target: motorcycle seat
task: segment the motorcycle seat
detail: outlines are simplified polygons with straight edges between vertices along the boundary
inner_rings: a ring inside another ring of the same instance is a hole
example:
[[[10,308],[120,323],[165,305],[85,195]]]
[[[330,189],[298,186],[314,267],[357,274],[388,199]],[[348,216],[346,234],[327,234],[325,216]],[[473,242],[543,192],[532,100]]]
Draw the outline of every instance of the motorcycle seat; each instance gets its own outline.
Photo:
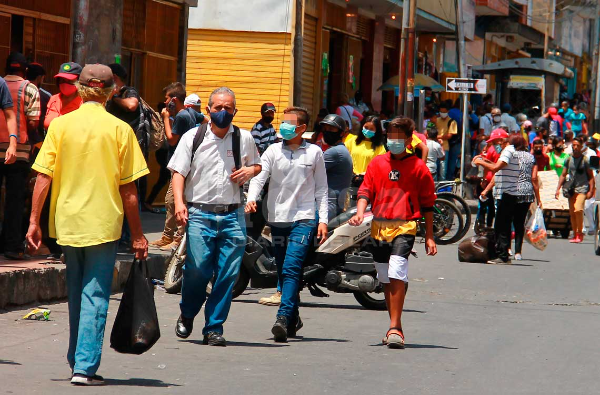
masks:
[[[345,223],[356,214],[356,208],[353,208],[341,214],[330,221],[329,221],[328,225],[328,229],[331,230],[335,229]]]

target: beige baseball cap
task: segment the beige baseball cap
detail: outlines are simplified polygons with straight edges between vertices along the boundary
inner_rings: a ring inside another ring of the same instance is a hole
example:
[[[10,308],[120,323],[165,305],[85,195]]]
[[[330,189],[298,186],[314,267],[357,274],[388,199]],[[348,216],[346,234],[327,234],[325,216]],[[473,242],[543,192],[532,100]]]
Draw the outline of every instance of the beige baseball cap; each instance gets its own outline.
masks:
[[[82,85],[91,87],[108,88],[114,86],[113,74],[112,70],[108,66],[101,64],[93,64],[91,65],[86,65],[81,72],[79,79],[79,83]]]

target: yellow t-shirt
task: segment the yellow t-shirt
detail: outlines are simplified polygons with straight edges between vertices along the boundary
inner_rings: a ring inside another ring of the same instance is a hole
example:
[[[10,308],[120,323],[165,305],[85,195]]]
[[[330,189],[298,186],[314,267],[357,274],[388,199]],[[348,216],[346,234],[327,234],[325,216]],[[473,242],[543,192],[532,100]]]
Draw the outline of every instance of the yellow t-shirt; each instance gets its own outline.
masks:
[[[422,143],[422,140],[417,136],[413,133],[412,140],[410,146],[406,148],[406,152],[409,154],[413,154],[420,143]]]
[[[395,238],[400,235],[411,235],[415,236],[417,233],[417,221],[404,221],[400,220],[396,221],[389,221],[373,220],[371,227],[371,237],[377,240],[392,243]]]
[[[55,119],[51,124],[44,142],[33,166],[34,170],[52,177],[52,191],[50,203],[50,236],[57,238],[58,244],[76,247],[86,247],[114,241],[120,239],[123,220],[123,206],[119,190],[120,186],[131,182],[149,173],[146,163],[134,133],[129,125],[108,113],[100,103],[89,102],[82,105],[79,109]]]
[[[438,117],[436,121],[436,128],[438,131],[438,137],[441,138],[447,135],[455,135],[458,133],[457,128],[457,123],[453,120],[448,117],[445,119]],[[449,144],[447,139],[443,139],[443,149],[448,152],[449,149]]]
[[[386,153],[386,149],[384,145],[381,145],[374,149],[373,150],[371,141],[363,140],[360,144],[356,144],[357,136],[353,134],[350,134],[346,137],[345,144],[351,155],[353,163],[353,170],[354,174],[360,174],[365,173],[369,163],[371,162],[374,157]]]

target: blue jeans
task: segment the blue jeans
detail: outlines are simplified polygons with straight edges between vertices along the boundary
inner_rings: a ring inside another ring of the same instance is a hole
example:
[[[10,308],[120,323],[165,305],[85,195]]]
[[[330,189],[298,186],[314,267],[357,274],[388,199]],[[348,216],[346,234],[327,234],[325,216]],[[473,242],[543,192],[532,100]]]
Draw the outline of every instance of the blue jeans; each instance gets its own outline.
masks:
[[[446,164],[446,172],[445,174],[446,180],[450,180],[450,181],[455,179],[455,174],[458,160],[460,156],[461,150],[461,146],[460,142],[450,146],[449,150],[446,152],[446,156],[445,160]]]
[[[281,304],[278,311],[277,316],[285,316],[289,322],[293,321],[298,314],[298,295],[302,272],[303,263],[312,244],[316,226],[316,220],[304,220],[286,224],[276,223],[271,225],[276,263],[282,290]]]
[[[89,247],[79,247],[63,246],[66,264],[66,273],[68,296],[70,334],[67,358],[73,372],[90,376],[95,375],[100,365],[106,320],[118,244],[116,241]]]
[[[239,273],[240,267],[246,244],[246,229],[243,208],[224,214],[218,214],[202,211],[196,208],[190,207],[187,229],[187,255],[183,270],[182,298],[180,304],[180,309],[183,316],[187,318],[195,318],[206,300],[204,334],[211,332],[223,333],[223,324],[227,319],[231,304],[233,287]],[[206,291],[207,285],[214,275],[215,279],[211,294],[207,298]]]

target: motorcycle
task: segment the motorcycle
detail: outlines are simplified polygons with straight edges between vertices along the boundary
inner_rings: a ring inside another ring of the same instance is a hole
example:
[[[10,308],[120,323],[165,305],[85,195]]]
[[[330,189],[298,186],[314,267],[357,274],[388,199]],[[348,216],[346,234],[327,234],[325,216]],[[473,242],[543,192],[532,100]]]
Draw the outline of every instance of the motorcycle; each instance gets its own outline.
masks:
[[[333,292],[352,293],[357,301],[367,309],[382,310],[386,308],[382,284],[376,279],[376,271],[371,254],[365,252],[362,244],[370,236],[372,213],[367,213],[361,226],[350,226],[347,222],[356,212],[355,208],[338,216],[328,224],[330,230],[328,239],[320,246],[315,242],[307,255],[303,267],[303,283],[314,296],[321,297],[329,296],[319,288],[324,287]],[[242,294],[249,285],[254,288],[276,288],[278,279],[276,263],[273,254],[273,247],[269,236],[261,235],[256,241],[248,235],[239,275],[233,289],[233,297],[235,298]],[[172,251],[166,272],[164,286],[167,293],[176,293],[181,290],[183,270],[186,253],[187,235],[185,235],[177,248]],[[211,292],[212,282],[207,286],[207,292]]]

